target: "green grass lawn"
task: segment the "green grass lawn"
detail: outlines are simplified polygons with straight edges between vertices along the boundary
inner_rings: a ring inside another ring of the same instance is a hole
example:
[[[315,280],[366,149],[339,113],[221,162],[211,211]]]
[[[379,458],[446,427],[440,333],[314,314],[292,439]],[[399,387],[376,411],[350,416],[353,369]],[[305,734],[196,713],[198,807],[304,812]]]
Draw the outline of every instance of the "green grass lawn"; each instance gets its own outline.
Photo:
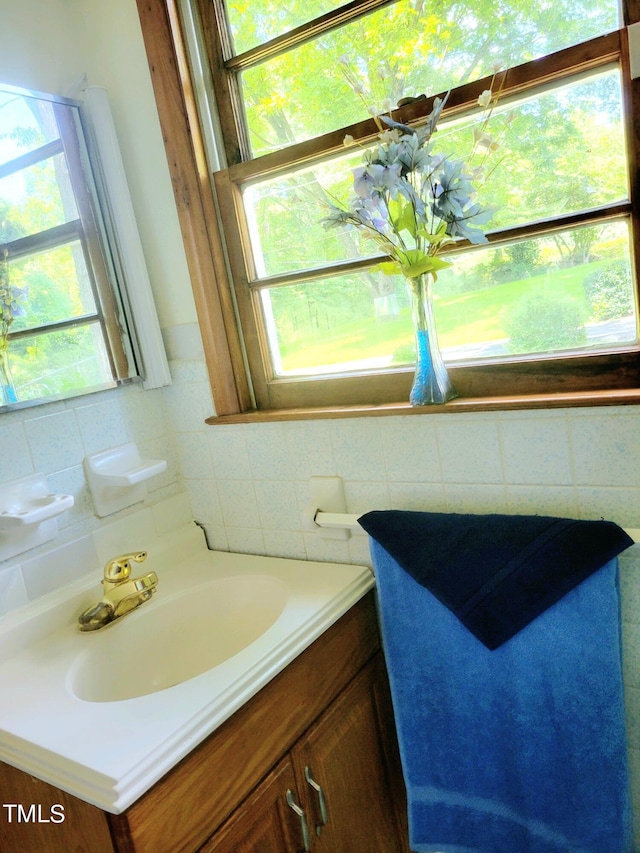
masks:
[[[518,301],[534,290],[538,293],[551,293],[577,300],[583,305],[585,317],[589,314],[582,283],[586,275],[592,272],[599,265],[591,263],[507,283],[455,296],[438,297],[436,287],[435,308],[439,345],[444,348],[499,340],[509,336],[503,326],[505,318]],[[305,334],[289,344],[282,342],[281,353],[284,370],[298,370],[315,366],[372,358],[383,355],[390,355],[399,348],[411,346],[413,339],[413,331],[409,309],[405,308],[398,316],[391,319],[379,319],[369,317],[347,321],[333,328],[331,333],[309,329]]]
[[[594,263],[561,270],[551,275],[545,274],[515,281],[456,297],[446,297],[435,300],[436,319],[440,344],[444,347],[497,340],[507,337],[503,324],[505,318],[518,301],[533,291],[540,294],[550,293],[578,300],[584,309],[585,317],[590,313],[582,285],[585,275],[593,271]]]

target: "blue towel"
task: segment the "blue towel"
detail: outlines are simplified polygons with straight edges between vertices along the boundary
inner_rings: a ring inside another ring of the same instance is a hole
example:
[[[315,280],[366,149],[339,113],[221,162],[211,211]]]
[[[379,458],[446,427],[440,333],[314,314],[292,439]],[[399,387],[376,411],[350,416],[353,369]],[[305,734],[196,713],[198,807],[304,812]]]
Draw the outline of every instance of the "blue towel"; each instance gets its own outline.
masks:
[[[377,583],[382,635],[389,674],[407,792],[411,849],[417,853],[632,853],[632,837],[622,685],[617,559],[612,560],[581,583],[495,651],[488,650],[455,615],[403,569],[375,540],[370,542]]]
[[[453,612],[468,629],[490,649],[497,648],[583,580],[634,542],[616,523],[540,516],[432,513],[390,510],[369,512],[358,519],[360,525],[397,560],[399,564]]]

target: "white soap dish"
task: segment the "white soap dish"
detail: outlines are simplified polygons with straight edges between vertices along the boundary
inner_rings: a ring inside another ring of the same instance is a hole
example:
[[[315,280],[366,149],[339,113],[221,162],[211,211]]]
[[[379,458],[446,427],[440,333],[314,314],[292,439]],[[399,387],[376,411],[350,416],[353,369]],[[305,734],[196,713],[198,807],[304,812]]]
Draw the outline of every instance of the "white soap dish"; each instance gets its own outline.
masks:
[[[73,496],[51,493],[44,474],[33,474],[0,486],[0,560],[4,560],[54,538],[58,534],[57,516],[71,508],[75,502]]]
[[[84,467],[97,515],[103,517],[144,500],[147,492],[146,481],[164,472],[168,466],[165,460],[142,458],[135,443],[129,443],[85,457]]]

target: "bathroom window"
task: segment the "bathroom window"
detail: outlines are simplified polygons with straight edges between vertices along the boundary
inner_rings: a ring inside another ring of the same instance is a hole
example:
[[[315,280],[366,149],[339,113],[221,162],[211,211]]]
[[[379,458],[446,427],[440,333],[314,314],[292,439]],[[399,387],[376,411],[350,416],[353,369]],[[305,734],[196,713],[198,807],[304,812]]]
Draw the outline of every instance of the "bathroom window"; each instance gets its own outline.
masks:
[[[1,86],[0,91],[0,406],[7,407],[69,397],[108,387],[137,375],[138,371],[120,298],[114,242],[98,188],[97,164],[90,156],[79,103]]]
[[[437,150],[462,151],[478,119],[477,97],[494,79],[502,94],[491,119],[502,146],[498,164],[477,201],[499,207],[489,227],[489,244],[478,247],[460,243],[450,248],[453,266],[437,277],[436,314],[440,343],[455,386],[462,399],[640,389],[637,277],[633,259],[637,255],[637,212],[633,206],[629,165],[636,159],[635,110],[624,25],[640,18],[637,0],[561,0],[551,4],[524,0],[462,4],[448,0],[356,0],[342,5],[325,0],[282,5],[274,0],[201,0],[198,12],[220,125],[218,144],[225,161],[214,177],[237,314],[256,409],[382,404],[406,401],[412,376],[413,338],[405,282],[373,271],[378,259],[353,234],[322,228],[326,196],[348,199],[351,170],[378,133],[368,109],[386,110],[407,97],[412,101],[392,111],[394,120],[418,125],[430,112],[434,96],[451,91],[436,137]],[[357,145],[342,146],[347,133]]]

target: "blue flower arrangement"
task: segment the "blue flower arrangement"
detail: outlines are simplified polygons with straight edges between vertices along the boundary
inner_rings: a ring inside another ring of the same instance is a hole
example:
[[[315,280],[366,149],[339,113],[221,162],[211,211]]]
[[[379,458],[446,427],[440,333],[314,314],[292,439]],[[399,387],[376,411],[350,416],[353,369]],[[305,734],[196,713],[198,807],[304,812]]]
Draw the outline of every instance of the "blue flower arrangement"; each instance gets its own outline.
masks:
[[[433,151],[433,137],[447,98],[435,98],[432,110],[423,125],[416,129],[370,110],[380,131],[377,142],[373,147],[365,149],[363,165],[353,170],[353,196],[347,206],[329,203],[330,213],[323,220],[324,228],[353,227],[374,241],[386,259],[372,268],[388,275],[403,275],[409,287],[416,340],[416,366],[414,382],[409,398],[411,405],[445,403],[456,395],[438,347],[433,308],[432,287],[439,271],[452,263],[439,254],[446,245],[462,240],[475,244],[488,243],[483,227],[493,217],[496,207],[483,207],[473,199],[476,192],[469,167],[464,161]],[[488,130],[487,123],[497,100],[489,88],[477,100],[483,111],[483,118],[475,128],[472,155],[482,151],[484,162],[473,172],[480,177],[487,158],[499,145]],[[346,136],[345,145],[353,144],[352,137]]]
[[[425,273],[435,274],[451,262],[437,256],[444,246],[463,238],[474,244],[488,242],[482,227],[493,217],[496,207],[483,207],[473,200],[476,191],[465,162],[433,151],[433,137],[447,97],[435,99],[433,108],[425,123],[417,129],[399,123],[384,114],[376,118],[381,131],[376,145],[364,152],[364,164],[353,171],[353,196],[346,207],[330,203],[330,214],[322,220],[326,228],[353,226],[376,243],[388,259],[376,268],[387,274],[401,274],[411,281]],[[475,131],[474,149],[496,150],[497,144],[486,130],[487,116]],[[490,89],[477,100],[489,112],[495,101]],[[346,136],[344,144],[353,144],[353,139]],[[388,127],[383,130],[380,121]]]

